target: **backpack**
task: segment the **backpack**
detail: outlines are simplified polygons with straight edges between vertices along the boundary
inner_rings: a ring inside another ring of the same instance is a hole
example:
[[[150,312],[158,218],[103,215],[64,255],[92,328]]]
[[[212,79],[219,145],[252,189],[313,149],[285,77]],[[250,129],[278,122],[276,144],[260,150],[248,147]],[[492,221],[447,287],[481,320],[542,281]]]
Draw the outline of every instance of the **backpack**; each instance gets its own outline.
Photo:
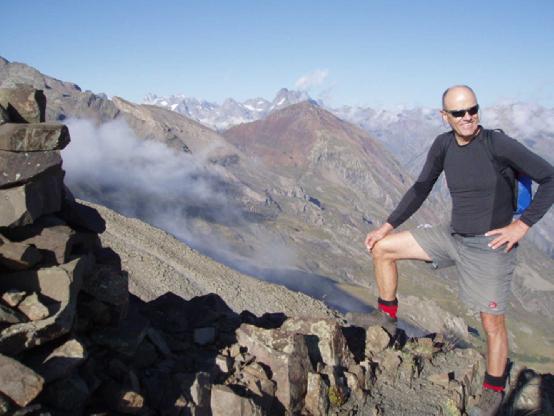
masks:
[[[513,204],[514,215],[520,215],[530,206],[532,199],[532,182],[531,178],[523,173],[515,171],[511,166],[501,164],[498,159],[494,156],[494,149],[492,135],[492,130],[486,129],[483,142],[489,158],[495,168],[506,181],[512,190],[513,195],[512,206]],[[501,133],[505,133],[500,129],[494,129]]]

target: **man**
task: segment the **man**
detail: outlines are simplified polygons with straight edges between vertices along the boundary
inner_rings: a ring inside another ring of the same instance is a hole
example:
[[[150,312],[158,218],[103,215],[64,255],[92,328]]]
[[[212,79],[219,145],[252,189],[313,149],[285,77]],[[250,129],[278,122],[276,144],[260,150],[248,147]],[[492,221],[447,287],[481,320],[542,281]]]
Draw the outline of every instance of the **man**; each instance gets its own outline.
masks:
[[[431,262],[435,268],[456,265],[460,276],[460,297],[470,308],[479,312],[487,339],[487,366],[481,399],[471,415],[495,415],[501,404],[507,375],[508,339],[505,323],[505,314],[513,272],[515,268],[517,244],[534,224],[547,212],[554,200],[554,169],[550,164],[513,139],[497,131],[487,131],[479,125],[479,107],[475,93],[468,86],[458,85],[447,89],[442,96],[442,119],[451,126],[452,131],[439,135],[431,146],[422,172],[384,224],[367,235],[364,245],[372,256],[379,295],[377,317],[380,324],[388,329],[395,328],[398,303],[396,296],[398,279],[396,260],[413,259]],[[450,227],[419,228],[411,231],[390,233],[420,208],[443,169],[452,199],[452,214]],[[518,220],[513,221],[512,188],[494,165],[484,143],[486,134],[490,135],[495,157],[519,172],[529,175],[539,186],[531,204]]]

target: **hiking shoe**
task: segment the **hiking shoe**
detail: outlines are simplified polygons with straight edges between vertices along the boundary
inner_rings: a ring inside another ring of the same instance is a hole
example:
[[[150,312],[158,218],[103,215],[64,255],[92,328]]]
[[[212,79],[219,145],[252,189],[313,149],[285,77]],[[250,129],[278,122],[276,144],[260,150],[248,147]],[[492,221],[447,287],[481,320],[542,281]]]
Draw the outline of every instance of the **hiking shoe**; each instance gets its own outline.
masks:
[[[367,313],[351,312],[347,313],[346,316],[347,321],[352,325],[354,325],[367,328],[373,326],[381,326],[388,332],[391,337],[395,337],[397,330],[397,319],[393,318],[389,315],[378,309],[368,314]]]
[[[469,411],[469,416],[496,416],[498,413],[501,406],[503,400],[504,394],[503,392],[498,392],[488,388],[484,388],[480,398],[479,402],[476,406]]]

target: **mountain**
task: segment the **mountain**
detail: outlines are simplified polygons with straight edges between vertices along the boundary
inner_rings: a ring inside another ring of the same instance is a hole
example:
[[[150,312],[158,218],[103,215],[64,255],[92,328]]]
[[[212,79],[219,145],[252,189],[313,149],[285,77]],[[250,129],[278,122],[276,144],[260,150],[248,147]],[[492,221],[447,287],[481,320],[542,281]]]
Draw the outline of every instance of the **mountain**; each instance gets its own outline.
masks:
[[[246,100],[243,102],[238,102],[231,98],[226,99],[221,105],[219,104],[180,95],[173,95],[169,97],[159,97],[154,94],[149,94],[143,99],[143,104],[147,104],[154,105],[169,109],[199,122],[216,130],[225,130],[232,126],[257,120],[263,118],[273,111],[306,100],[310,99],[307,93],[302,91],[292,91],[284,88],[279,91],[271,102],[262,98],[255,98]]]
[[[273,111],[264,119],[234,127],[220,134],[176,112],[155,106],[134,104],[117,97],[110,98],[75,88],[68,90],[65,84],[26,66],[21,66],[34,75],[31,81],[50,86],[44,93],[53,98],[47,109],[49,119],[66,119],[73,141],[63,152],[68,186],[78,197],[105,205],[128,216],[139,218],[172,234],[201,252],[241,272],[306,293],[341,311],[367,311],[374,302],[376,290],[372,275],[371,259],[363,249],[363,239],[368,231],[383,221],[414,179],[381,142],[361,128],[338,118],[316,103],[307,101]],[[523,360],[541,359],[549,366],[553,312],[551,302],[554,282],[552,260],[541,255],[530,243],[527,250],[520,250],[520,265],[513,282],[515,295],[510,308],[512,345],[515,356]],[[408,323],[430,328],[440,328],[450,322],[464,322],[463,328],[479,328],[478,321],[456,300],[456,270],[434,273],[424,263],[406,262],[400,268],[400,294]],[[405,225],[409,227],[440,222],[435,212],[448,213],[441,200],[431,200]],[[22,79],[11,63],[0,63],[0,84]],[[93,121],[75,120],[76,116]]]

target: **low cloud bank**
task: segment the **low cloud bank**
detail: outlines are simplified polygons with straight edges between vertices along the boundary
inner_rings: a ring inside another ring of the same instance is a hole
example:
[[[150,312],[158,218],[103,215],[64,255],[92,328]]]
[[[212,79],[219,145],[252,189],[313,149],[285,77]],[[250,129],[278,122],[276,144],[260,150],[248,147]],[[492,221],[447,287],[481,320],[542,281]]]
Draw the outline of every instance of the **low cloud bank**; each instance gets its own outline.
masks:
[[[280,239],[272,235],[256,220],[252,221],[252,212],[242,205],[243,185],[227,180],[222,167],[210,162],[207,154],[190,154],[176,151],[159,142],[139,139],[124,121],[118,120],[99,125],[86,120],[67,120],[72,139],[70,144],[63,152],[64,168],[67,172],[66,184],[77,197],[104,205],[124,215],[137,218],[169,232],[182,241],[221,262],[242,271],[252,270],[252,265],[270,267],[293,267],[296,259],[295,253]],[[212,232],[217,226],[220,232],[224,226],[232,230],[233,236],[242,233],[252,236],[256,243],[247,254],[239,253],[237,249],[242,244],[234,244],[231,238],[225,242],[219,233]]]

